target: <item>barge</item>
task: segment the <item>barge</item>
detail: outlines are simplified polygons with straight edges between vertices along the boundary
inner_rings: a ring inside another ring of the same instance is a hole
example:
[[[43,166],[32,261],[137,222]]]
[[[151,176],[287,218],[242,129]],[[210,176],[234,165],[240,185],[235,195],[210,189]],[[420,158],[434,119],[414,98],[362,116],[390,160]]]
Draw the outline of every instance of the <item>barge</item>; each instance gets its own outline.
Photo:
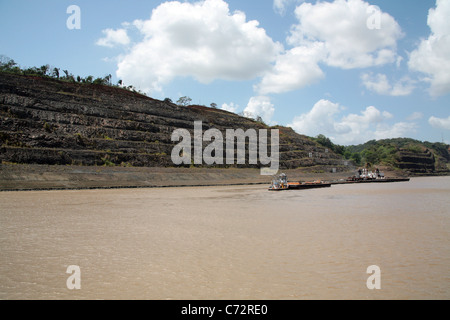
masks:
[[[271,186],[269,187],[269,191],[273,191],[294,190],[300,190],[309,189],[322,188],[331,187],[331,183],[326,183],[322,181],[306,182],[288,182],[286,174],[283,173],[273,178]]]

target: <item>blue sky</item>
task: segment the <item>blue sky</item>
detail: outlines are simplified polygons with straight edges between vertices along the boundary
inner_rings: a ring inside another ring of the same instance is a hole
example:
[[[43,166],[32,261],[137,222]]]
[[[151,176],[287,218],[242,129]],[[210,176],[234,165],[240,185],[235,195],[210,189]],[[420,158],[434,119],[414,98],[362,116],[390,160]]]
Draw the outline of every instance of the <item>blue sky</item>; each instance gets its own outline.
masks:
[[[175,102],[182,96],[189,96],[193,103],[209,105],[214,102],[221,108],[254,117],[262,116],[266,123],[290,126],[299,133],[313,136],[324,134],[340,145],[357,144],[373,139],[409,137],[421,140],[450,142],[450,22],[450,0],[336,0],[320,1],[282,0],[204,0],[200,1],[88,0],[0,0],[0,54],[13,58],[22,67],[40,66],[46,64],[68,70],[75,75],[112,76],[115,83],[121,78],[126,85],[132,85],[157,99],[171,98]],[[68,29],[67,20],[73,21],[73,12],[66,9],[75,4],[80,10],[80,29]]]

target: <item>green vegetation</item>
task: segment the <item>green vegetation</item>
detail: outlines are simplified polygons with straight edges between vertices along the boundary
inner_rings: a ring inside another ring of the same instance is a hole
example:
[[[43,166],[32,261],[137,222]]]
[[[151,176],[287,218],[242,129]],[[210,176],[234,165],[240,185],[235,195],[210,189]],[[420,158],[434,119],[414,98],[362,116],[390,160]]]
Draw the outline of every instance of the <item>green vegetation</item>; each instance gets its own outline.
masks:
[[[264,125],[267,125],[264,121],[262,117],[258,115],[255,120],[257,122]]]
[[[320,134],[315,138],[312,139],[314,140],[323,146],[332,150],[334,153],[344,155],[345,149],[345,147],[343,146],[334,144],[330,139],[325,136],[321,134]]]
[[[46,132],[51,133],[53,130],[51,125],[46,122],[45,122],[43,127]]]
[[[0,72],[22,75],[29,76],[33,76],[52,79],[58,79],[56,80],[75,83],[90,84],[117,87],[145,95],[145,93],[135,89],[132,85],[127,86],[123,85],[122,79],[116,85],[111,82],[112,76],[111,74],[101,77],[94,78],[94,76],[90,75],[86,77],[75,76],[67,70],[62,70],[56,67],[51,67],[49,64],[39,67],[21,68],[14,60],[0,54]]]
[[[378,140],[371,140],[363,144],[352,146],[343,146],[334,144],[331,140],[323,135],[319,135],[312,139],[324,147],[331,149],[334,152],[341,155],[348,160],[353,160],[356,165],[380,165],[395,166],[398,162],[399,151],[415,153],[422,153],[428,150],[434,154],[436,158],[441,157],[450,162],[449,145],[442,143],[438,143],[424,142],[408,138],[402,138]]]
[[[110,160],[110,159],[109,155],[105,155],[107,156],[101,158],[102,163],[103,161],[103,166],[112,166],[110,167],[116,166],[116,164]]]
[[[4,55],[0,55],[0,72],[21,75],[45,78],[74,83],[100,85],[120,88],[147,96],[146,93],[136,89],[133,85],[124,85],[122,80],[118,80],[117,84],[112,84],[112,75],[109,74],[103,77],[95,77],[91,75],[84,77],[74,75],[67,70],[51,66],[47,64],[40,67],[36,67],[22,68],[12,59]],[[186,95],[178,99],[177,104],[180,106],[188,106],[192,104],[192,99]],[[214,102],[210,104],[210,108],[217,109],[217,104]],[[163,102],[170,103],[174,102],[169,98],[165,98]],[[65,95],[69,93],[61,93]]]
[[[133,167],[133,165],[132,165],[128,162],[121,162],[120,166],[123,167]]]
[[[192,100],[191,98],[187,96],[183,96],[178,99],[177,104],[180,106],[189,106],[191,104]]]

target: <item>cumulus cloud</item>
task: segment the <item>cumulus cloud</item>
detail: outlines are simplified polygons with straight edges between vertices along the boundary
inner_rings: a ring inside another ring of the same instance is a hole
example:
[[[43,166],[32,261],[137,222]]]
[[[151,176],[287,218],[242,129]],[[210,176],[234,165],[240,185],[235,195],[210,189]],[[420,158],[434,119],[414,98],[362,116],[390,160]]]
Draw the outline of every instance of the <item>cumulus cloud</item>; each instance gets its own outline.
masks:
[[[261,94],[280,93],[302,88],[316,82],[324,77],[320,64],[346,69],[363,68],[383,65],[389,63],[399,63],[400,59],[396,52],[397,42],[403,35],[400,26],[392,16],[361,0],[336,0],[332,2],[318,2],[314,4],[305,2],[296,7],[295,13],[298,23],[292,26],[290,34],[286,40],[291,49],[286,50],[278,56],[273,69],[265,74],[260,83],[254,88]],[[394,94],[403,95],[405,87],[395,88]],[[376,15],[376,23],[379,24],[379,28],[374,27],[368,22]],[[284,9],[285,1],[275,1],[274,5]]]
[[[279,56],[272,70],[266,73],[259,84],[254,87],[260,94],[281,93],[290,91],[307,86],[316,82],[324,77],[324,73],[319,66],[318,62],[323,55],[323,47],[319,44],[311,44],[310,46],[296,47]]]
[[[392,16],[361,0],[336,0],[332,2],[304,3],[296,8],[295,13],[299,23],[292,28],[288,42],[293,45],[300,46],[310,42],[321,42],[327,48],[327,55],[325,62],[329,65],[345,69],[362,68],[396,62],[397,58],[396,49],[397,42],[403,35],[400,26]],[[368,23],[375,15],[378,25],[373,27]]]
[[[283,15],[285,12],[288,5],[296,0],[278,0],[274,0],[273,3],[274,10],[281,15]],[[298,0],[296,1],[304,1],[302,0]]]
[[[327,100],[320,100],[314,105],[310,111],[294,118],[292,124],[287,124],[299,133],[312,136],[315,136],[322,133],[324,134],[333,132],[333,134],[337,133],[344,134],[350,131],[350,127],[340,126],[335,120],[335,116],[342,111],[342,107],[338,104]]]
[[[221,105],[220,109],[231,112],[236,113],[236,112],[239,107],[240,106],[236,105],[232,102],[228,104],[226,103],[222,104],[222,107]]]
[[[376,129],[373,133],[373,139],[377,140],[384,139],[404,137],[409,134],[416,131],[417,127],[417,124],[413,122],[399,122],[392,125],[384,124],[378,125]]]
[[[447,118],[440,118],[433,116],[429,118],[429,121],[428,121],[431,126],[435,128],[447,130],[450,130],[450,116]]]
[[[415,81],[414,81],[408,77],[404,77],[399,81],[392,85],[390,83],[385,74],[379,74],[375,75],[367,73],[364,73],[361,77],[364,86],[369,90],[377,93],[382,95],[399,96],[405,96],[411,94],[415,88]]]
[[[130,42],[130,38],[129,38],[126,30],[124,29],[120,29],[114,30],[109,28],[102,31],[102,33],[106,36],[104,37],[99,39],[96,43],[97,45],[102,46],[109,47],[113,47],[117,45],[128,45]]]
[[[409,68],[414,71],[418,71],[427,75],[423,80],[430,83],[430,94],[433,96],[438,96],[450,93],[450,18],[450,1],[446,0],[436,0],[436,8],[429,9],[428,19],[427,23],[431,30],[431,34],[428,38],[421,41],[417,49],[410,53]]]
[[[248,80],[260,76],[269,69],[275,58],[282,49],[281,44],[274,42],[259,25],[257,21],[247,21],[244,13],[239,11],[230,13],[228,4],[222,0],[206,0],[193,3],[172,1],[163,3],[153,10],[151,17],[147,20],[137,20],[132,23],[143,36],[143,40],[135,44],[128,53],[122,56],[118,65],[117,76],[126,82],[135,84],[145,92],[161,91],[163,85],[168,83],[176,77],[191,77],[203,83],[208,83],[216,79],[235,80]]]
[[[255,119],[259,116],[267,123],[271,123],[271,120],[275,111],[274,106],[271,102],[270,98],[266,96],[258,96],[254,97],[251,97],[248,103],[246,108],[244,110],[244,115]]]
[[[295,117],[289,126],[299,133],[311,136],[315,136],[323,134],[329,137],[336,143],[346,145],[362,143],[372,139],[379,139],[399,137],[405,136],[408,133],[414,132],[417,126],[414,122],[400,122],[389,125],[388,120],[392,119],[393,115],[388,112],[379,110],[373,106],[369,106],[359,114],[355,114],[341,115],[346,109],[337,103],[322,99],[315,104],[310,111]]]
[[[423,113],[419,112],[413,112],[409,117],[408,115],[407,120],[411,121],[418,120],[423,118]]]

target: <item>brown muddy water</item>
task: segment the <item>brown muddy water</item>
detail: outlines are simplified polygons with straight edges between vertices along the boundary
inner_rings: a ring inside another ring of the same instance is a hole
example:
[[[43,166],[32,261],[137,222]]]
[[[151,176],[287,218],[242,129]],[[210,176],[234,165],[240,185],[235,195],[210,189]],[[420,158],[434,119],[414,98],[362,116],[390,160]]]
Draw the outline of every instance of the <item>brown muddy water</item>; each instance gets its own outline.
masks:
[[[269,192],[265,185],[183,188],[8,192],[0,192],[0,299],[291,299],[450,299],[450,177],[413,178],[405,183],[337,185],[324,189],[295,191]],[[379,266],[381,289],[369,290],[366,283],[368,278],[367,268],[373,265]],[[69,290],[66,280],[73,275],[65,272],[70,265],[79,266],[80,289]]]

